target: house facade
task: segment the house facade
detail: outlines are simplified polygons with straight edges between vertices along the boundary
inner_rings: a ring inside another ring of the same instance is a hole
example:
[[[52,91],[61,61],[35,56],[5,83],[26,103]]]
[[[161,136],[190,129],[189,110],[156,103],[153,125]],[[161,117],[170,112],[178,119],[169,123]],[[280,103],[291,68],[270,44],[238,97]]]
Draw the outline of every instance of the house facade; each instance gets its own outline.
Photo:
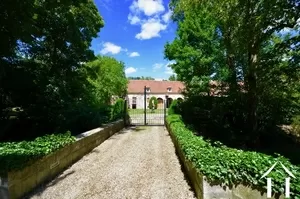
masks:
[[[146,86],[146,107],[148,107],[149,101],[152,96],[156,97],[158,101],[158,107],[159,109],[164,108],[164,101],[168,102],[166,104],[168,108],[169,106],[173,100],[178,99],[183,99],[184,95],[183,97],[182,92],[184,88],[184,84],[182,82],[178,81],[167,81],[145,80],[129,80],[128,89],[127,100],[128,104],[128,108],[133,109],[143,109],[144,107],[145,98],[144,93],[144,89]]]

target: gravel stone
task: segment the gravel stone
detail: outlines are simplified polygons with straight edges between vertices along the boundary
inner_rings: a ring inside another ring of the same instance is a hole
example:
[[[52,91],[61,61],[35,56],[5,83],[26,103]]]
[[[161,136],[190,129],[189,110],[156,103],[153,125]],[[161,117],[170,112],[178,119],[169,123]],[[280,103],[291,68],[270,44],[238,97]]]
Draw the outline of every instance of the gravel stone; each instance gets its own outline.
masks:
[[[181,166],[175,152],[175,149],[168,133],[164,126],[152,126],[150,127],[135,127],[125,129],[111,137],[66,170],[50,182],[38,188],[27,198],[36,199],[128,199],[144,198],[163,199],[191,199],[195,198],[194,193],[185,179]]]

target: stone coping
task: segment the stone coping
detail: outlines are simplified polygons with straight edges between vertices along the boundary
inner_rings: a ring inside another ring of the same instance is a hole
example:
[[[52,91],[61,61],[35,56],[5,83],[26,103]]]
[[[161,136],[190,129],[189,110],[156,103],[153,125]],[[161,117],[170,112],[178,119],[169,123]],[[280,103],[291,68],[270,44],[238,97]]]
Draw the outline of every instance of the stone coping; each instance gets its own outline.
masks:
[[[118,120],[118,121],[102,126],[104,127],[93,129],[83,133],[76,136],[76,140],[75,142],[64,147],[35,161],[31,164],[21,170],[13,171],[8,172],[6,176],[0,176],[0,199],[16,199],[20,198],[33,190],[44,182],[49,180],[53,178],[77,161],[90,152],[99,145],[115,133],[118,132],[124,128],[124,120]]]
[[[196,197],[199,199],[267,199],[266,193],[253,189],[249,185],[237,184],[231,188],[221,183],[216,182],[212,183],[209,183],[205,176],[201,174],[191,161],[186,158],[175,136],[171,130],[169,125],[166,121],[166,127],[169,133],[176,150],[177,154],[182,165],[184,169],[186,175],[189,179],[191,185],[195,192]],[[279,196],[273,196],[272,199],[284,199],[283,195]]]

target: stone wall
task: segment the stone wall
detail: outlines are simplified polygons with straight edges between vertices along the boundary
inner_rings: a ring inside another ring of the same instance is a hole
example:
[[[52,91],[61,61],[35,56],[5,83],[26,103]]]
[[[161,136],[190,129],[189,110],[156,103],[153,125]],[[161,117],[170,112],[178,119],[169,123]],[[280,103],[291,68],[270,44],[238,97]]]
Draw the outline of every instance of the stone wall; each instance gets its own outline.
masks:
[[[9,172],[6,176],[1,176],[0,181],[0,199],[17,199],[21,197],[25,194],[31,191],[36,187],[45,181],[51,179],[71,165],[80,159],[115,133],[119,131],[124,128],[124,122],[121,120],[107,125],[102,128],[97,128],[87,132],[81,134],[76,137],[77,141],[65,147],[34,162],[27,167],[21,170]]]
[[[178,156],[182,165],[183,165],[185,172],[189,179],[193,188],[198,199],[266,199],[266,193],[253,189],[249,186],[240,184],[235,185],[234,187],[230,188],[221,183],[216,182],[214,183],[209,183],[206,178],[206,177],[201,174],[196,168],[193,163],[186,158],[177,140],[172,132],[169,127],[168,123],[166,121],[166,126],[171,137],[176,150]],[[280,195],[279,199],[284,199],[284,195]],[[274,196],[272,199],[279,198]]]

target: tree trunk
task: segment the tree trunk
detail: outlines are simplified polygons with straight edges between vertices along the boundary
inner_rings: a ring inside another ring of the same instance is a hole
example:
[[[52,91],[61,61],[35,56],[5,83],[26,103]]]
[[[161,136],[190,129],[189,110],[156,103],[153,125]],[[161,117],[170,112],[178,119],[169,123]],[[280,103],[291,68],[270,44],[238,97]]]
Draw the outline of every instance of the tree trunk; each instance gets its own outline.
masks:
[[[237,80],[234,59],[234,54],[232,48],[232,34],[230,28],[230,24],[229,26],[228,24],[226,29],[228,30],[226,34],[225,35],[224,41],[227,53],[226,58],[227,65],[229,69],[230,75],[228,81],[229,79],[229,90],[231,94],[235,94],[236,93],[238,88],[237,87]]]
[[[247,45],[248,58],[247,62],[248,67],[246,79],[248,88],[248,100],[247,98],[248,110],[247,121],[249,126],[248,127],[248,134],[247,138],[251,145],[258,146],[259,144],[259,136],[257,130],[258,130],[257,113],[258,98],[257,95],[257,65],[258,61],[259,43],[259,38],[256,31],[256,21],[253,15],[253,7],[251,4],[251,0],[247,0],[246,9],[246,17],[245,17],[248,36],[247,34],[247,39],[248,47]]]
[[[248,118],[247,118],[249,126],[250,139],[253,144],[257,145],[258,143],[259,138],[257,130],[258,130],[257,113],[258,98],[257,95],[257,76],[256,72],[257,62],[257,50],[256,48],[252,48],[249,52],[248,57],[248,74],[247,78],[248,84]]]

